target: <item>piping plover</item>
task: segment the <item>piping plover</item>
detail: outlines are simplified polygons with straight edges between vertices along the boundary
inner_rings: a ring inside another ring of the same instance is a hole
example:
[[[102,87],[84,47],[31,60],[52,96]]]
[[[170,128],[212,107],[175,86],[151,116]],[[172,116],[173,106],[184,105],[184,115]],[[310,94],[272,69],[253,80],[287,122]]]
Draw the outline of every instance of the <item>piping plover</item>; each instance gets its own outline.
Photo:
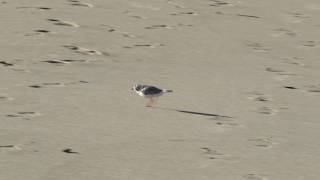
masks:
[[[141,96],[149,99],[149,101],[146,105],[146,107],[151,107],[155,104],[156,100],[158,97],[163,95],[164,93],[173,92],[172,90],[158,88],[158,87],[147,85],[146,85],[137,84],[133,86],[132,90],[134,90],[137,94]]]

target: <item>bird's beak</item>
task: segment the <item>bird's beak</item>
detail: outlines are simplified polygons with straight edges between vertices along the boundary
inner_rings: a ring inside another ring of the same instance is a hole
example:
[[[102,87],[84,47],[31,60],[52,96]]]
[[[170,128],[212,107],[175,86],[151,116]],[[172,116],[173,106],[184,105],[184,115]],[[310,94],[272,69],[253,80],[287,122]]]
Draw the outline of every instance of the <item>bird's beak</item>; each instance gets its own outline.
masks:
[[[133,90],[133,88],[132,88],[129,90]]]

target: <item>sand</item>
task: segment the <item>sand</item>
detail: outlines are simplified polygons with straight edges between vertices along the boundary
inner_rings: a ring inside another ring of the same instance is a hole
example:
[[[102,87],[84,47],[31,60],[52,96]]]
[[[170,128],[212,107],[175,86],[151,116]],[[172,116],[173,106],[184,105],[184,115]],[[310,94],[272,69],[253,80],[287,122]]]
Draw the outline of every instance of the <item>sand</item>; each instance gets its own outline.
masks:
[[[132,180],[213,180],[318,180],[320,175],[319,109],[320,105],[320,43],[319,34],[320,2],[316,0],[270,0],[266,1],[246,0],[129,0],[56,0],[1,0],[0,5],[0,155],[0,180],[85,180],[89,179]],[[145,107],[145,100],[129,89],[136,83],[154,85],[175,91],[160,98],[156,108]]]

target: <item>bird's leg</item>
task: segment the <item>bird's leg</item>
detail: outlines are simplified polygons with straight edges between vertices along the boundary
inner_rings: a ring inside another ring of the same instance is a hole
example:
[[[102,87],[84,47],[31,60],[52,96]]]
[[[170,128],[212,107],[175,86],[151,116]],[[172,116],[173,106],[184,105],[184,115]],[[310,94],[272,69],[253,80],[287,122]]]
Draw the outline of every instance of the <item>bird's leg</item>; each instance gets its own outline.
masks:
[[[146,103],[146,107],[151,107],[151,98],[148,98],[148,102]]]
[[[156,103],[156,98],[151,98],[151,107],[154,107]]]
[[[146,107],[153,107],[154,103],[155,105],[156,99],[152,97],[151,97],[146,105]]]

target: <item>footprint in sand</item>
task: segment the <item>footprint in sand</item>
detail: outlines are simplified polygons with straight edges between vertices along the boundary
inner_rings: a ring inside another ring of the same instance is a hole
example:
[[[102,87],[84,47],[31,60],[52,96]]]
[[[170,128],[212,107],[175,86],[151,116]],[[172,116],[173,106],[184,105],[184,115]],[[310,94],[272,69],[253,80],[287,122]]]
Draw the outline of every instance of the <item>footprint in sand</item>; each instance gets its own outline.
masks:
[[[258,19],[262,17],[260,17],[255,15],[243,14],[239,14],[229,13],[225,13],[220,11],[216,11],[218,12],[215,12],[215,14],[220,15],[225,15],[236,16],[248,18],[253,19]]]
[[[231,127],[236,126],[240,126],[240,124],[235,122],[228,122],[224,121],[220,121],[216,123],[217,125],[222,126],[233,126]]]
[[[204,147],[200,148],[200,149],[205,156],[209,159],[221,159],[223,155],[223,154],[217,151],[207,147]]]
[[[73,63],[81,63],[88,62],[88,60],[78,59],[64,59],[60,60],[46,60],[41,62],[44,62],[52,64],[61,65]]]
[[[272,141],[272,137],[266,137],[262,138],[258,138],[248,139],[248,141],[252,143],[252,145],[259,147],[269,148],[272,147],[273,143]]]
[[[304,60],[304,57],[299,57],[295,56],[295,57],[284,58],[283,63],[294,65],[299,66],[304,66],[305,64],[300,61]]]
[[[178,12],[170,13],[170,15],[174,16],[178,16],[191,15],[197,15],[197,13],[190,11],[186,11],[182,12]]]
[[[289,89],[292,90],[300,89],[294,86],[288,85],[290,86],[283,86],[283,88]]]
[[[229,118],[231,117],[227,117],[216,115],[218,116],[215,116],[209,119],[209,120],[213,120],[217,122],[215,123],[220,126],[228,126],[232,127],[237,126],[242,126],[239,123],[235,122],[233,122],[235,121]]]
[[[3,101],[11,101],[15,99],[11,97],[10,97],[6,94],[0,94],[0,102]]]
[[[34,30],[34,32],[41,33],[50,33],[50,31],[49,30],[41,29],[36,29],[38,30]]]
[[[70,148],[65,148],[67,149],[63,149],[62,152],[70,154],[79,154],[79,152],[75,151],[74,150]]]
[[[89,7],[90,8],[94,7],[92,4],[83,2],[76,0],[68,0],[69,3],[70,1],[70,5],[74,6],[85,7]]]
[[[308,92],[319,93],[320,93],[320,84],[316,84],[318,85],[312,85],[306,86]]]
[[[15,118],[22,118],[26,120],[30,120],[31,117],[41,116],[42,114],[38,112],[28,111],[23,111],[19,112],[11,114],[7,114],[6,117]]]
[[[37,7],[37,9],[44,10],[51,10],[53,8],[43,7]]]
[[[116,31],[115,28],[109,25],[101,24],[100,27],[101,25],[104,29],[106,26],[106,28],[108,32],[112,32]]]
[[[145,16],[134,13],[130,12],[132,11],[127,10],[122,13],[125,14],[127,16],[137,19],[149,19]]]
[[[136,38],[136,36],[127,32],[121,32],[122,36],[128,38]]]
[[[219,0],[209,0],[209,6],[218,7],[227,5],[231,5],[229,4],[231,3],[223,1]]]
[[[292,73],[286,72],[283,70],[278,69],[270,67],[267,67],[265,70],[272,73],[275,73],[279,76],[275,77],[275,80],[279,80],[282,81],[287,79],[288,78],[293,77],[291,76],[296,76],[296,74]]]
[[[271,49],[270,47],[266,47],[261,44],[257,42],[250,42],[250,41],[246,43],[246,47],[247,46],[258,52],[267,52],[271,50]]]
[[[305,19],[312,18],[310,16],[300,13],[294,12],[292,13],[288,13],[291,14],[293,17],[301,19]]]
[[[238,16],[243,17],[257,19],[261,17],[255,15],[241,14],[235,14]]]
[[[172,26],[167,25],[163,24],[159,24],[157,25],[153,25],[145,27],[145,29],[172,29]]]
[[[58,83],[55,82],[53,83],[44,83],[32,85],[28,86],[28,87],[33,88],[40,89],[38,88],[51,87],[63,87],[66,85],[64,83],[56,82]]]
[[[124,37],[129,38],[136,38],[136,36],[128,32],[125,32],[116,30],[116,28],[112,26],[104,24],[99,25],[103,27],[104,30],[106,26],[107,31],[111,33],[115,32],[120,34]]]
[[[44,62],[52,64],[60,65],[64,64],[68,64],[70,62],[66,62],[62,60],[46,60],[41,62]]]
[[[80,27],[77,23],[69,21],[63,21],[56,19],[47,19],[48,21],[53,22],[54,25],[63,26],[76,27]]]
[[[278,113],[280,111],[277,109],[273,108],[268,105],[272,100],[272,96],[270,95],[266,95],[262,93],[255,91],[253,92],[249,92],[249,96],[247,98],[251,100],[263,103],[263,106],[256,109],[255,112],[257,112],[261,114],[270,115],[274,115]]]
[[[140,48],[138,47],[143,48],[154,48],[164,46],[166,45],[159,43],[156,44],[136,44],[128,46],[122,46],[122,47],[127,49],[136,48]]]
[[[104,55],[109,56],[109,54],[105,52],[102,52],[97,50],[85,48],[73,45],[65,45],[62,47],[64,47],[77,53],[79,53],[85,55]]]
[[[193,27],[195,25],[191,24],[181,23],[177,23],[177,26],[180,27]]]
[[[311,16],[297,12],[290,12],[292,13],[288,13],[286,14],[290,17],[288,17],[288,21],[290,21],[292,23],[302,23],[306,22],[311,19]]]
[[[64,83],[57,82],[49,83],[44,83],[32,85],[31,85],[27,87],[39,89],[41,88],[50,87],[64,87],[68,85],[81,84],[85,84],[89,83],[89,81],[83,80],[79,80],[79,81]]]
[[[243,174],[243,178],[250,180],[269,180],[264,176],[266,175],[254,174],[250,174],[252,173],[244,175]]]
[[[54,25],[65,26],[75,27],[79,27],[79,25],[73,22],[67,21],[60,21],[55,23],[54,24]]]
[[[261,107],[256,110],[256,112],[257,112],[261,114],[270,115],[274,115],[278,113],[280,111],[271,107],[263,106],[265,107]]]
[[[18,151],[22,149],[18,146],[16,145],[6,144],[8,145],[1,145],[0,143],[0,152],[3,151]]]
[[[7,67],[13,66],[15,64],[5,61],[0,61],[0,65]]]
[[[280,73],[285,72],[282,70],[269,67],[268,66],[265,70],[269,72],[273,72]]]
[[[42,6],[38,7],[33,7],[29,6],[31,7],[23,6],[21,7],[16,7],[16,9],[32,9],[45,10],[50,10],[53,8],[45,7],[40,7]]]
[[[286,36],[295,37],[297,34],[293,31],[283,28],[276,28],[278,29],[274,29],[274,32],[276,33],[269,34],[273,37],[277,37]]]
[[[164,29],[174,29],[178,27],[191,27],[195,26],[193,24],[185,23],[178,23],[176,24],[171,26],[163,24],[155,25],[153,25],[145,27],[145,29],[151,30]]]
[[[16,64],[19,63],[17,62],[22,60],[17,59],[13,59],[15,60],[7,61],[0,61],[0,66],[6,67],[10,67],[10,69],[14,71],[24,72],[28,73],[26,72],[31,72],[27,70],[22,68],[17,67]]]
[[[258,92],[254,91],[256,92],[250,92],[248,98],[249,99],[254,101],[263,102],[268,102],[272,100],[271,96],[270,95],[266,95],[262,93]]]
[[[307,47],[312,48],[317,46],[317,43],[314,41],[312,40],[308,40],[310,41],[303,41],[301,42],[303,47]]]
[[[49,30],[41,29],[36,29],[38,30],[33,30],[33,32],[32,33],[28,33],[23,36],[30,36],[41,35],[50,33],[50,31]]]

